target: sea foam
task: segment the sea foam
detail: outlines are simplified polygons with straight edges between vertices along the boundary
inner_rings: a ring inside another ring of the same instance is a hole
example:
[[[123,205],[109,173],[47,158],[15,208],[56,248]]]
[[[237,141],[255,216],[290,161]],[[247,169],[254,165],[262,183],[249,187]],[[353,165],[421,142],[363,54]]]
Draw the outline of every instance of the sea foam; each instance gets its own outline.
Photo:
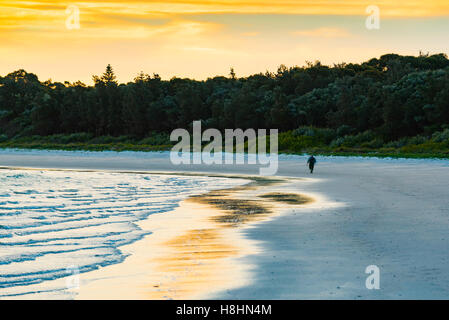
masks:
[[[87,272],[124,261],[126,255],[121,252],[120,247],[131,243],[151,234],[151,230],[142,230],[137,223],[141,220],[151,218],[151,215],[170,211],[177,207],[179,202],[190,195],[203,193],[209,190],[231,187],[238,184],[243,184],[243,180],[194,176],[180,176],[101,172],[14,170],[0,170],[0,297],[19,295],[35,292],[33,286],[51,280],[67,276],[67,268],[74,266],[81,272]]]

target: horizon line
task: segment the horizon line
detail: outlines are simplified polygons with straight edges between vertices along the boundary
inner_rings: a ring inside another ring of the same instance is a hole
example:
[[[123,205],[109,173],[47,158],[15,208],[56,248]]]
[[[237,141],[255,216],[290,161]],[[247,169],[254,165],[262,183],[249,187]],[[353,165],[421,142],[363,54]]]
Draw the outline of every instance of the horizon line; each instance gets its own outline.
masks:
[[[306,60],[303,65],[287,65],[280,63],[277,68],[284,66],[289,69],[300,68],[306,68],[310,64],[315,65],[318,63],[325,67],[333,68],[341,64],[349,65],[350,64],[363,64],[368,62],[373,59],[379,59],[384,56],[389,55],[395,55],[403,57],[413,57],[417,58],[421,56],[428,57],[439,55],[444,55],[447,59],[449,54],[445,52],[431,53],[420,50],[419,55],[402,54],[391,52],[376,56],[360,62],[344,62],[322,63],[319,59],[312,61]],[[116,80],[118,85],[125,85],[128,83],[134,82],[137,77],[142,74],[146,76],[158,76],[163,81],[170,81],[173,79],[189,80],[201,82],[220,77],[227,78],[230,74],[209,76],[201,79],[188,76],[180,76],[176,75],[169,77],[162,77],[156,72],[147,73],[142,70],[136,73],[135,78],[125,82]],[[46,82],[66,84],[67,83],[72,84],[81,83],[87,86],[91,86],[91,85],[81,80],[69,81],[70,80],[58,81],[53,81],[51,77],[46,80],[41,80],[37,73],[27,71],[25,68],[20,68],[7,73],[3,77],[0,73],[2,79],[15,72],[23,70],[28,74],[32,74],[36,76],[40,82]],[[260,72],[236,77],[236,79],[241,79],[248,78],[252,76],[261,75],[261,74],[265,75],[268,73],[273,74],[277,71],[271,71],[267,69],[265,72],[261,71]],[[94,85],[93,77],[102,75],[91,74],[90,82]],[[105,66],[111,65],[116,76],[118,76],[112,64],[108,63]],[[235,67],[229,66],[228,72]]]

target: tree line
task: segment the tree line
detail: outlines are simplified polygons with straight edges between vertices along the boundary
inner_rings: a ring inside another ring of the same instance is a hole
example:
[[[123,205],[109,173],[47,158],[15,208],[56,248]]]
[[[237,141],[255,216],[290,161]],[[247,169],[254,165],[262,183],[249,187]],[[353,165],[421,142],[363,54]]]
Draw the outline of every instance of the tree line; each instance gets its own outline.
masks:
[[[193,120],[201,120],[203,129],[212,128],[223,130],[227,128],[276,128],[283,132],[291,131],[301,136],[313,135],[321,129],[328,130],[327,142],[336,144],[346,137],[366,137],[370,141],[377,141],[382,144],[408,137],[430,137],[449,128],[449,60],[445,54],[410,56],[387,54],[360,64],[346,63],[327,66],[317,62],[301,67],[288,67],[281,65],[276,72],[268,72],[238,78],[232,68],[229,77],[218,76],[204,81],[176,78],[164,81],[157,74],[149,75],[142,72],[130,83],[118,84],[112,67],[108,65],[104,74],[93,77],[94,85],[88,86],[81,82],[54,82],[50,80],[41,82],[35,74],[19,70],[0,78],[0,134],[5,140],[31,136],[65,135],[83,133],[91,137],[112,136],[126,136],[132,139],[142,139],[156,133],[168,133],[177,128],[191,128]]]

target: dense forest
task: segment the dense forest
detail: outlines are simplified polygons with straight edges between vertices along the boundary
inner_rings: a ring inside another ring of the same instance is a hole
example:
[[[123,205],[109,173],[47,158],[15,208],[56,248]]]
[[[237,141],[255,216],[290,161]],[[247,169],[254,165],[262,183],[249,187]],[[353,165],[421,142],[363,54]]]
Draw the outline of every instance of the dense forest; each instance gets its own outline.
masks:
[[[164,82],[157,74],[149,75],[142,72],[131,83],[119,84],[110,64],[103,75],[93,76],[94,86],[88,86],[80,82],[40,82],[35,74],[19,70],[0,78],[0,147],[64,147],[109,146],[120,149],[156,149],[170,146],[169,133],[176,128],[191,128],[193,120],[202,120],[202,129],[215,128],[223,130],[227,128],[279,128],[280,151],[365,152],[374,151],[449,155],[449,60],[445,54],[410,56],[388,54],[360,64],[342,64],[327,66],[317,62],[301,67],[280,66],[276,73],[266,72],[239,79],[232,68],[229,77],[215,77],[204,81],[176,78]]]

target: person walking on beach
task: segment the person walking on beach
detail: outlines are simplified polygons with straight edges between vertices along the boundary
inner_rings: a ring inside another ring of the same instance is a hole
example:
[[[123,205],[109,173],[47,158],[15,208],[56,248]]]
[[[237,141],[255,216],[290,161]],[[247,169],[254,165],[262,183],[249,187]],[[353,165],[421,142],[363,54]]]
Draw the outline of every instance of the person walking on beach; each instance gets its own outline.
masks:
[[[310,173],[313,174],[314,167],[316,162],[317,162],[316,158],[312,155],[308,158],[307,163],[309,165]]]

